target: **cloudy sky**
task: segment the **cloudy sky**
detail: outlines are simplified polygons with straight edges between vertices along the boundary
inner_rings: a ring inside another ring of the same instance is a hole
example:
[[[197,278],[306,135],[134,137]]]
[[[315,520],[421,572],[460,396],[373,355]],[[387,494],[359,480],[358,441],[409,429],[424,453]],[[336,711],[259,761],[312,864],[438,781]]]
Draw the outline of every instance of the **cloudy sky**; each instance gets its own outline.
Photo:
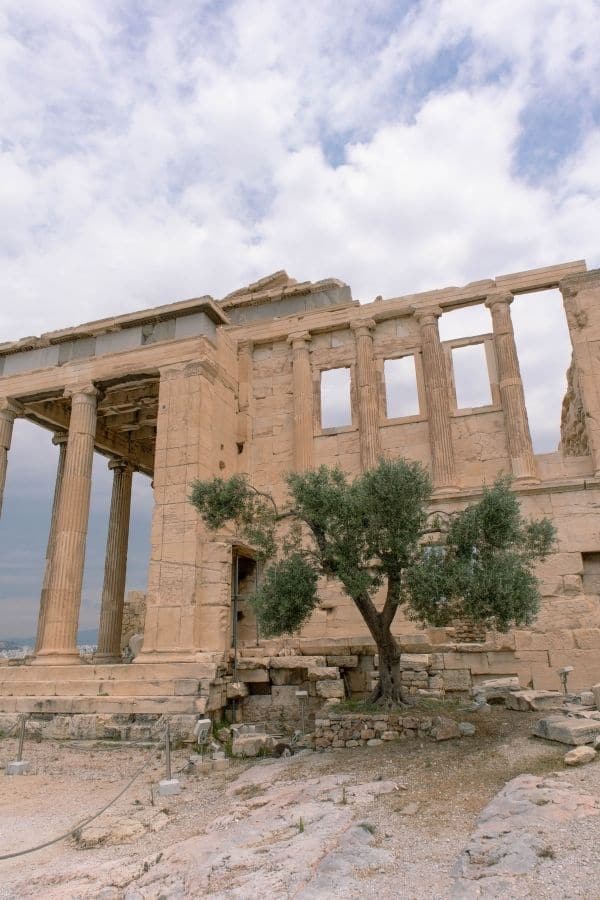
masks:
[[[401,294],[579,258],[599,266],[600,170],[600,4],[594,0],[343,0],[248,0],[212,2],[177,0],[0,0],[0,341],[204,293],[218,296],[281,267],[300,280],[337,276],[350,283],[358,300]],[[56,459],[46,434],[21,422],[16,427],[0,535],[0,637],[33,633]],[[562,317],[552,297],[515,310],[539,449],[552,449],[557,436],[545,430],[549,384],[559,391],[567,358]],[[82,626],[94,625],[97,617],[110,486],[104,459],[96,467]],[[137,476],[129,587],[143,587],[151,500],[147,480]],[[528,340],[541,325],[544,339]]]

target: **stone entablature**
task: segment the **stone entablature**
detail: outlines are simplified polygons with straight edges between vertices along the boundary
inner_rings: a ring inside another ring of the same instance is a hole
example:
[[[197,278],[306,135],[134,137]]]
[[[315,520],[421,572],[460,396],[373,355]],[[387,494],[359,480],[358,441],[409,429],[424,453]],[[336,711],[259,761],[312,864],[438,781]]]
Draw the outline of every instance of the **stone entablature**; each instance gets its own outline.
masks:
[[[232,573],[235,556],[244,558],[247,588],[253,553],[230,532],[208,534],[187,499],[193,479],[243,472],[282,501],[286,472],[337,463],[351,476],[373,465],[380,455],[416,458],[430,469],[435,487],[432,509],[449,514],[474,498],[501,471],[512,473],[526,515],[550,515],[558,529],[558,550],[540,569],[544,605],[534,634],[574,633],[600,628],[600,588],[595,587],[600,564],[600,276],[578,261],[454,287],[359,304],[344,283],[335,279],[298,283],[281,271],[218,300],[202,297],[0,345],[0,503],[15,419],[23,417],[54,432],[60,449],[35,660],[39,667],[79,662],[75,641],[81,593],[93,452],[107,455],[114,480],[101,619],[101,655],[108,664],[118,658],[122,627],[131,477],[134,470],[153,478],[154,502],[143,647],[134,664],[227,663],[233,634]],[[553,454],[534,455],[510,314],[513,295],[554,287],[562,290],[573,349],[562,449]],[[322,604],[303,631],[302,639],[353,637],[365,632],[357,612],[335,585],[322,584]],[[489,404],[466,409],[459,406],[452,365],[454,349],[482,344],[489,378]],[[438,322],[447,311],[477,304],[488,306],[493,327],[488,333],[441,341]],[[415,410],[391,415],[385,363],[409,357],[414,368]],[[343,425],[323,421],[321,380],[332,369],[347,369],[347,415]],[[257,638],[249,610],[242,604],[238,641],[248,644]],[[415,626],[398,616],[397,632],[410,633]],[[531,653],[553,653],[552,639]],[[590,651],[572,642],[571,654]],[[576,422],[577,434],[569,438],[570,422]]]

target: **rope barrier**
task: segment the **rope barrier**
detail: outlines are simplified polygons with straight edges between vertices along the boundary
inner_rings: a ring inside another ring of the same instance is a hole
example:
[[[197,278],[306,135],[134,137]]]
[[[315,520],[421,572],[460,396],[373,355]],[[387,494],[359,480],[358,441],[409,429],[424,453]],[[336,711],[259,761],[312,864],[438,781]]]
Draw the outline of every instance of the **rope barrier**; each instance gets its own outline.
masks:
[[[138,770],[125,786],[112,800],[96,813],[83,820],[67,832],[50,840],[25,850],[17,851],[7,854],[0,855],[0,861],[12,859],[35,852],[55,844],[67,838],[75,835],[80,829],[89,824],[101,815],[122,797],[135,781],[150,764],[148,761],[143,767]]]
[[[47,841],[24,850],[17,851],[7,854],[0,855],[0,861],[4,861],[33,853],[46,848],[75,835],[82,828],[89,824],[100,816],[119,800],[129,789],[135,781],[150,765],[152,761],[149,759],[134,775],[120,792],[103,807],[98,811],[80,822],[67,832]],[[189,768],[189,762],[174,774],[176,775],[180,774]],[[167,722],[165,737],[169,736],[169,723]],[[17,722],[7,737],[13,732],[21,722]],[[141,738],[128,743],[137,743],[147,739]],[[155,752],[156,746],[149,748],[149,752]],[[170,739],[169,741],[169,754],[170,752]]]

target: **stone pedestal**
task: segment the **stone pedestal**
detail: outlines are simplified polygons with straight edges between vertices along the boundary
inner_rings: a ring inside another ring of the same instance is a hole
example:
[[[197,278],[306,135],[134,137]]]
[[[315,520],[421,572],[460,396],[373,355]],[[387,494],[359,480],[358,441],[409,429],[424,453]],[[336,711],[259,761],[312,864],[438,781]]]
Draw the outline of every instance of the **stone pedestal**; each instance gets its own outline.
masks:
[[[72,402],[66,456],[56,522],[56,535],[53,548],[43,621],[39,641],[39,646],[33,663],[63,665],[80,663],[80,658],[77,649],[77,635],[88,523],[96,418],[97,390],[92,384],[65,392]]]
[[[498,366],[499,387],[505,422],[512,473],[518,482],[529,482],[538,480],[527,415],[523,388],[510,311],[513,295],[505,291],[488,295],[485,302],[492,315],[494,342]]]
[[[292,347],[293,355],[292,361],[294,408],[294,463],[295,471],[300,472],[306,471],[313,468],[313,385],[309,349],[310,335],[308,331],[294,333],[289,335],[288,340]]]
[[[379,409],[377,389],[377,375],[373,352],[373,336],[376,325],[372,319],[364,322],[353,323],[352,328],[355,336],[357,360],[357,388],[359,413],[361,466],[364,471],[375,467],[381,454],[379,427]]]
[[[421,330],[423,369],[430,437],[433,485],[436,492],[454,492],[458,489],[451,429],[449,391],[444,356],[439,336],[438,320],[443,311],[439,306],[413,309]]]
[[[109,462],[109,467],[113,472],[113,484],[108,533],[97,653],[95,657],[96,662],[104,663],[119,662],[121,657],[120,651],[126,575],[133,467],[126,461],[114,459]]]

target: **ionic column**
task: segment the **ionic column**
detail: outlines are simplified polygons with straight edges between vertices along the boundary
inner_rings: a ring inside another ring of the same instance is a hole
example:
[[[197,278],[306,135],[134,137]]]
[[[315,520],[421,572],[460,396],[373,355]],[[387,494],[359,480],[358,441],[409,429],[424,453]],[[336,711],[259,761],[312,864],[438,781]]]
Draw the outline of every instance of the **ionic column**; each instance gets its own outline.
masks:
[[[438,320],[443,311],[439,306],[418,309],[414,308],[414,314],[420,326],[422,346],[423,375],[427,402],[431,451],[433,486],[437,491],[454,491],[458,489],[452,439],[449,394],[445,361],[438,330]]]
[[[368,470],[375,467],[380,456],[379,409],[377,393],[377,377],[373,352],[373,333],[377,324],[372,320],[353,323],[351,326],[355,336],[357,360],[357,371],[359,418],[359,428],[361,463],[363,471]]]
[[[4,397],[0,397],[0,515],[1,515],[8,460],[8,454],[11,444],[13,428],[15,418],[21,414],[23,410],[19,404]]]
[[[114,459],[109,461],[108,466],[113,472],[113,483],[108,531],[104,578],[101,606],[98,645],[95,661],[102,663],[119,662],[121,657],[120,651],[126,574],[133,467],[125,460]]]
[[[45,570],[41,595],[35,651],[39,650],[41,635],[43,631],[47,600],[47,595],[52,557],[55,540],[60,493],[63,479],[66,454],[66,446],[68,437],[67,433],[56,433],[52,439],[52,443],[59,446],[59,453],[49,533],[46,552]]]
[[[288,335],[288,342],[292,345],[293,355],[292,369],[293,373],[294,415],[294,463],[295,471],[300,472],[310,470],[313,465],[313,390],[311,366],[309,352],[310,332],[304,331]]]
[[[510,311],[513,295],[506,292],[499,292],[487,296],[485,304],[491,311],[494,341],[498,367],[499,386],[505,422],[512,473],[517,480],[538,480],[535,459],[533,452],[523,388]]]
[[[33,662],[39,664],[76,664],[80,662],[76,641],[77,635],[88,523],[96,420],[97,389],[92,385],[65,390],[65,396],[71,397],[71,412],[63,477],[57,511],[56,534],[51,561],[43,625],[41,630],[39,648]]]

